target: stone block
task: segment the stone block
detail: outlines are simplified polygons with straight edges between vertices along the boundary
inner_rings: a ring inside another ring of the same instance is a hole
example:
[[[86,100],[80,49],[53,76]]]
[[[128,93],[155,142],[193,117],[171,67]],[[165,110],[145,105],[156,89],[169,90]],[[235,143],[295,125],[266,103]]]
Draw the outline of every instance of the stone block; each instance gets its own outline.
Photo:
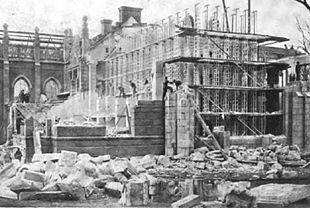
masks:
[[[171,207],[174,208],[189,208],[194,206],[200,204],[201,200],[199,195],[190,195],[178,201],[171,204]]]
[[[7,187],[0,187],[1,191],[0,192],[0,197],[8,199],[12,199],[16,200],[18,199],[18,195],[14,192],[12,191]]]
[[[60,158],[59,165],[62,166],[72,167],[77,161],[77,153],[75,152],[63,150],[61,152]]]
[[[224,203],[217,201],[208,201],[207,202],[203,202],[199,203],[201,204],[203,208],[226,208],[226,205]]]
[[[124,191],[122,192],[122,196],[121,201],[123,205],[130,206],[141,206],[149,204],[150,201],[149,200],[148,189],[149,191],[148,185],[149,184],[142,180],[130,180],[129,182],[125,184]]]
[[[32,181],[23,179],[21,175],[19,175],[15,177],[12,182],[9,186],[10,190],[11,190],[15,192],[19,192],[23,190],[26,191],[26,190],[31,191],[40,191],[44,188],[43,183],[39,182]]]
[[[160,155],[157,160],[157,164],[160,165],[165,166],[163,167],[167,167],[171,165],[170,158],[166,156],[162,155]]]
[[[123,185],[119,182],[107,182],[104,188],[105,188],[107,193],[112,196],[119,198],[121,197],[121,194],[123,190]]]
[[[65,126],[55,125],[57,126],[53,126],[53,136],[56,137],[73,137],[92,136],[102,136],[106,135],[106,127],[104,126],[76,126],[78,125],[72,126]]]
[[[29,170],[24,170],[23,173],[23,179],[36,182],[44,183],[44,179],[45,175],[42,173],[37,172]]]
[[[73,199],[80,200],[85,200],[86,198],[84,188],[76,181],[71,181],[65,180],[58,183],[57,184],[57,185],[62,192],[69,193],[72,195]]]
[[[104,188],[107,183],[110,182],[115,182],[115,178],[113,176],[109,175],[101,175],[101,177],[100,175],[98,179],[97,177],[94,181],[95,186],[98,188]]]
[[[111,156],[109,155],[102,155],[100,156],[91,158],[91,161],[95,163],[100,163],[107,162],[111,160]]]
[[[53,161],[58,161],[60,157],[61,154],[59,153],[49,153],[37,154],[37,153],[33,155],[32,162],[37,162],[41,161],[45,162],[50,160]]]

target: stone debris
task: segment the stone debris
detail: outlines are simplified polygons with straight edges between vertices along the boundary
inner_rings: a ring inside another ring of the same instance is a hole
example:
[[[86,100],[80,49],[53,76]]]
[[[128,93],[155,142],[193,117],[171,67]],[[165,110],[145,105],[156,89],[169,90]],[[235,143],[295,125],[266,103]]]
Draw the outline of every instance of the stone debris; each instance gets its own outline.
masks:
[[[257,198],[256,203],[259,204],[269,204],[269,203],[281,205],[287,205],[298,201],[306,198],[310,197],[310,185],[306,185],[286,184],[265,184],[267,185],[262,185],[251,189],[251,195],[255,196]]]
[[[171,207],[174,208],[189,208],[194,206],[200,204],[201,200],[199,195],[190,195],[176,202],[172,203]]]
[[[243,203],[251,204],[254,199],[250,192],[248,183],[232,183],[228,180],[251,180],[285,178],[298,178],[299,172],[290,168],[286,168],[286,164],[275,161],[258,160],[250,164],[237,158],[251,158],[249,154],[256,155],[258,159],[262,155],[269,156],[273,151],[277,157],[283,153],[290,155],[290,151],[294,152],[294,161],[298,161],[298,149],[275,145],[264,149],[250,150],[243,147],[232,147],[226,160],[219,151],[211,151],[205,147],[198,148],[188,157],[182,155],[164,156],[147,155],[143,157],[119,158],[112,158],[108,155],[93,157],[88,154],[79,154],[69,151],[63,151],[57,154],[49,154],[35,155],[32,163],[24,164],[15,159],[3,166],[0,172],[1,187],[3,191],[1,197],[24,200],[37,199],[44,199],[44,197],[51,197],[57,199],[66,199],[84,200],[96,197],[104,197],[104,195],[120,198],[120,203],[124,206],[145,206],[151,203],[174,203],[173,207],[186,207],[193,202],[198,203],[207,196],[210,200],[218,199],[221,205],[231,205]],[[224,181],[216,182],[200,183],[197,178],[221,179]],[[199,194],[199,200],[193,195]]]
[[[284,164],[288,164],[297,165],[301,166],[306,164],[306,161],[302,160],[301,158],[301,154],[299,148],[296,146],[285,146],[276,142],[272,142],[274,143],[270,145],[266,148],[259,147],[255,149],[247,149],[241,146],[230,146],[228,155],[236,159],[237,161],[242,162],[256,163],[260,161],[267,163],[280,162],[278,163]]]

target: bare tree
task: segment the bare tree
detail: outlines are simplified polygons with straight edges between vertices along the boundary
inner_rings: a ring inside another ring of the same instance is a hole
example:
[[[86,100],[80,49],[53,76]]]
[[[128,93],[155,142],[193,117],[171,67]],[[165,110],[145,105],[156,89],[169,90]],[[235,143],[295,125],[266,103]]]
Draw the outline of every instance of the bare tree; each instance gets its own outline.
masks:
[[[302,40],[298,42],[300,42],[301,46],[298,47],[303,50],[306,53],[310,55],[310,26],[308,22],[304,22],[304,26],[303,27],[299,20],[300,19],[296,18],[297,26],[298,31],[300,32],[302,36]]]
[[[296,17],[297,27],[298,31],[300,32],[302,36],[302,40],[298,42],[300,42],[301,46],[297,47],[303,50],[306,53],[310,55],[310,27],[309,23],[305,21],[302,24],[301,21],[297,18]],[[297,2],[301,4],[310,12],[310,6],[307,0],[294,0]]]

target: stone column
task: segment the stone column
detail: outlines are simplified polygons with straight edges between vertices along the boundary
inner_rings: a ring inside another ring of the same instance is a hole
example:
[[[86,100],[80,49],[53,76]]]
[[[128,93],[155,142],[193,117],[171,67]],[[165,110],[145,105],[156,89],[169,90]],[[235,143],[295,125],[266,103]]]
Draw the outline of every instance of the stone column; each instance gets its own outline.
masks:
[[[41,74],[40,57],[40,44],[39,33],[39,29],[37,26],[35,29],[34,46],[34,51],[35,69],[35,75],[34,92],[34,97],[33,101],[35,102],[39,102],[40,97],[41,93]]]

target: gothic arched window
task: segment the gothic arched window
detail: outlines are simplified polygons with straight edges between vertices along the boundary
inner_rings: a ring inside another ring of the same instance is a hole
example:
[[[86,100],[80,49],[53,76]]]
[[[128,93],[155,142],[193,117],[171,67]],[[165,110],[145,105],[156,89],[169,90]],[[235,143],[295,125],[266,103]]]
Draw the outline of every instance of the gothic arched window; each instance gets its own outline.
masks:
[[[14,87],[14,97],[18,97],[18,96],[23,89],[25,93],[28,92],[29,92],[29,85],[27,81],[23,78],[20,78],[15,82]]]
[[[52,79],[51,79],[47,81],[45,85],[45,93],[47,97],[47,98],[52,99],[56,98],[59,93],[59,87],[56,81]]]

